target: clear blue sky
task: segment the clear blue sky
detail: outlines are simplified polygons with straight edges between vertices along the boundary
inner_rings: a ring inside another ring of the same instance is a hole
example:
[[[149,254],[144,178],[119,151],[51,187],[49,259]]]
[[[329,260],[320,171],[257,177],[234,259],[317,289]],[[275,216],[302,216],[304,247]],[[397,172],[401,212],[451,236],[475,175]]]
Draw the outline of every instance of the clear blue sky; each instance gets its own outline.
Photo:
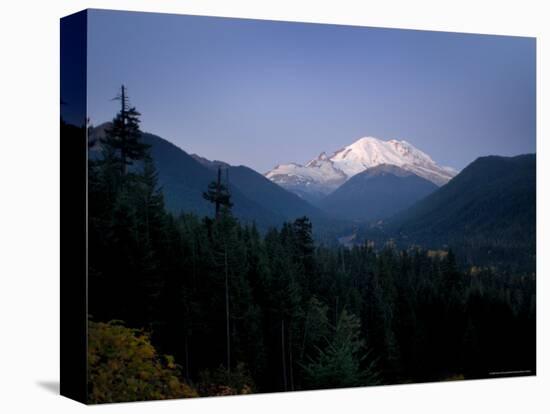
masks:
[[[235,19],[91,10],[89,19],[88,80],[88,113],[94,125],[110,120],[117,109],[117,102],[111,101],[122,82],[128,87],[131,101],[142,114],[142,129],[164,137],[189,152],[239,165],[247,165],[263,173],[278,164],[292,161],[304,163],[322,151],[331,152],[363,136],[404,139],[431,155],[438,163],[460,169],[479,156],[492,154],[507,155],[536,152],[536,47],[534,38],[478,35]]]

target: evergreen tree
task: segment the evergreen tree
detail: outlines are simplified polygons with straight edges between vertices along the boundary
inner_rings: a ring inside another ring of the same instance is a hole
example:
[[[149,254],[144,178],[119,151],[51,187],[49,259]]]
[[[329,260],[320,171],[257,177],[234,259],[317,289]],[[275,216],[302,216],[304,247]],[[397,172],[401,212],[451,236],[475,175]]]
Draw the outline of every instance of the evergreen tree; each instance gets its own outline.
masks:
[[[365,361],[369,354],[363,349],[364,344],[360,337],[360,322],[357,317],[343,309],[339,317],[337,325],[333,327],[332,339],[327,339],[326,346],[318,348],[318,356],[308,364],[304,366],[305,375],[308,388],[321,388],[350,387],[362,385],[374,385],[379,382],[373,361]]]
[[[112,161],[116,163],[122,176],[127,175],[127,167],[137,161],[143,160],[147,153],[148,145],[141,142],[141,132],[139,128],[140,118],[140,114],[135,107],[130,106],[125,86],[122,84],[120,93],[115,99],[119,100],[121,104],[121,109],[113,120],[111,127],[105,131],[106,136],[100,141],[110,154]]]
[[[231,196],[229,190],[226,185],[223,184],[221,178],[221,167],[218,166],[217,176],[217,180],[210,183],[207,191],[203,193],[203,198],[215,205],[215,216],[217,219],[219,218],[223,208],[230,210],[233,205],[231,201]]]

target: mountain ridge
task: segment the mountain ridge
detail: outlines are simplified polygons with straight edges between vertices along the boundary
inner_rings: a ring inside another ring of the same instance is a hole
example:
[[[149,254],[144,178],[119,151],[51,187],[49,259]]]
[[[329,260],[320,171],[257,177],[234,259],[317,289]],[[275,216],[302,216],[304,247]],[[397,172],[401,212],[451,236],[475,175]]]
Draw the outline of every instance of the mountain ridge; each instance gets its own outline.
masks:
[[[465,168],[447,184],[405,210],[388,219],[382,226],[384,233],[403,245],[418,244],[426,247],[435,248],[450,246],[460,251],[471,263],[510,263],[515,266],[523,266],[534,271],[536,238],[536,154],[524,154],[512,157],[498,156],[489,156],[479,157]]]
[[[314,219],[326,219],[326,214],[311,205],[295,194],[288,191],[267,179],[261,174],[245,166],[232,166],[225,162],[216,160],[212,161],[196,154],[190,154],[170,141],[151,133],[142,132],[142,141],[150,146],[150,151],[158,173],[159,186],[162,187],[167,208],[174,213],[189,212],[201,216],[213,214],[212,205],[201,196],[209,183],[216,179],[218,165],[229,172],[231,192],[234,203],[233,211],[236,217],[248,223],[254,222],[263,229],[306,215]],[[109,122],[90,128],[89,137],[91,157],[100,157],[101,144],[99,140],[104,134]]]
[[[386,218],[410,206],[415,202],[430,194],[438,188],[435,184],[411,172],[394,165],[380,164],[355,175],[319,202],[319,207],[328,213],[336,217],[366,222]]]

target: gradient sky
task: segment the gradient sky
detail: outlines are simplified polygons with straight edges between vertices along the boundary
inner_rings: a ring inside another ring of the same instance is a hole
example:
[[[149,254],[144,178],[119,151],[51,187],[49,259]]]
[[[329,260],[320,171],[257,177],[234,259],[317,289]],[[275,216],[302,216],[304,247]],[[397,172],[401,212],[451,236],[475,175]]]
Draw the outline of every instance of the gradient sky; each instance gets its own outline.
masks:
[[[368,134],[383,139],[404,139],[430,155],[438,163],[461,169],[478,157],[491,154],[510,155],[536,152],[536,44],[533,38],[479,35],[236,19],[92,10],[89,15],[88,38],[88,112],[93,125],[112,119],[119,105],[112,99],[123,82],[128,88],[131,102],[142,114],[142,129],[168,139],[186,151],[237,165],[244,164],[263,173],[280,163],[293,162],[305,163],[322,151],[330,153]]]

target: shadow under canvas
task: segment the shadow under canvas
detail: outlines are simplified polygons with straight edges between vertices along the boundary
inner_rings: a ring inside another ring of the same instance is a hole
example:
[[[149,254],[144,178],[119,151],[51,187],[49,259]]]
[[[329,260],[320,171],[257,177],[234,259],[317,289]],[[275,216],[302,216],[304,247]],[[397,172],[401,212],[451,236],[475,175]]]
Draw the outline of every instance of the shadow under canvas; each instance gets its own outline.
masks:
[[[60,385],[59,381],[38,381],[36,384],[42,388],[47,391],[55,394],[58,395],[60,394]]]

